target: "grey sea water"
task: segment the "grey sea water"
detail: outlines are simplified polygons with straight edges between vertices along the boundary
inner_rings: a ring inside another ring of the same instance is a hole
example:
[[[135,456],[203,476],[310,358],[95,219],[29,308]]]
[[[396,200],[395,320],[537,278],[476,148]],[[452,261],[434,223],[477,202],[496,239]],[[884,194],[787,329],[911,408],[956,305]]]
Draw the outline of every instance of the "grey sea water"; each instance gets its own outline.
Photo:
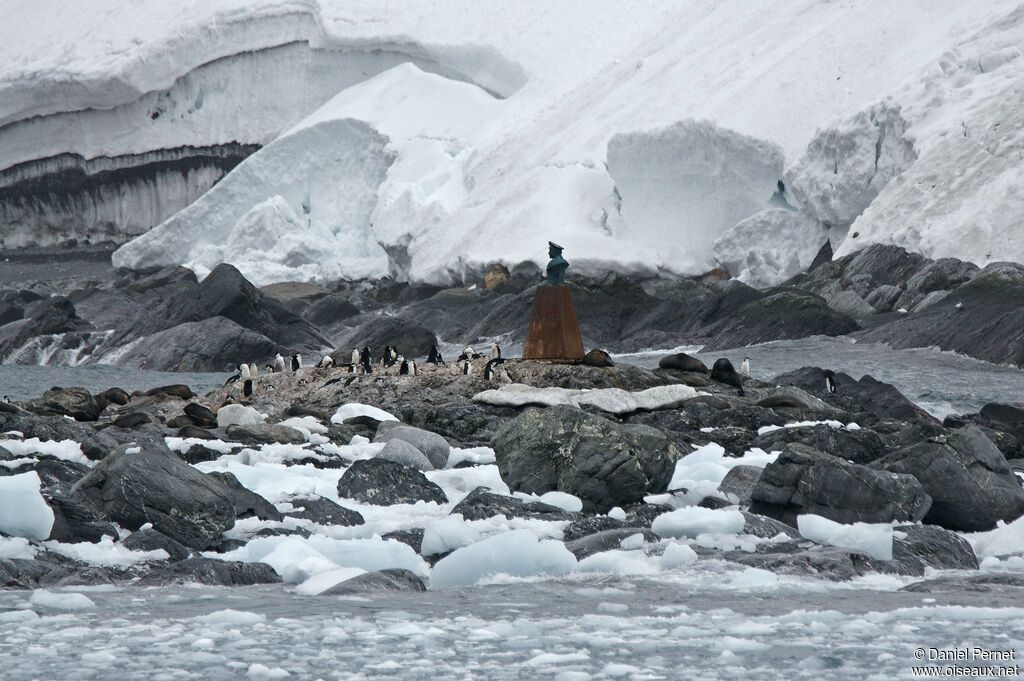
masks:
[[[13,400],[24,400],[38,397],[50,387],[82,387],[94,393],[112,387],[118,387],[130,392],[171,384],[185,384],[190,386],[195,393],[202,395],[222,385],[231,373],[183,373],[150,371],[103,365],[65,366],[45,366],[1,365],[0,370],[0,395],[7,395]]]

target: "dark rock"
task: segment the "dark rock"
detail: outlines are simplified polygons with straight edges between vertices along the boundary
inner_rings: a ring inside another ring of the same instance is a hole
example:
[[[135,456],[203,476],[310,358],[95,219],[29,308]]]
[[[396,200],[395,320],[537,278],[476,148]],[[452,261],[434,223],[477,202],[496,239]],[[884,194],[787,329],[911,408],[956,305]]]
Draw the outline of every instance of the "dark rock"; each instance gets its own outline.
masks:
[[[600,349],[594,348],[585,354],[582,361],[584,365],[596,367],[611,367],[615,366],[608,353]]]
[[[823,244],[807,269],[808,272],[815,270],[818,267],[831,261],[833,257],[833,251],[830,239],[826,239],[825,243]]]
[[[271,566],[261,563],[250,563],[218,560],[199,556],[194,556],[177,562],[153,566],[137,583],[142,586],[149,586],[188,582],[210,585],[225,586],[241,586],[257,584],[280,583],[281,579]]]
[[[79,317],[72,302],[66,297],[54,297],[39,302],[31,311],[29,319],[19,320],[11,324],[12,329],[5,329],[5,333],[0,334],[0,360],[4,359],[13,351],[19,348],[32,338],[39,336],[89,331],[91,325]]]
[[[425,530],[422,528],[416,528],[412,529],[395,531],[382,535],[382,540],[394,540],[409,545],[415,552],[420,553]]]
[[[246,518],[254,516],[262,520],[281,521],[283,517],[276,507],[260,495],[244,487],[232,473],[215,471],[207,474],[222,482],[229,493],[233,504],[236,519]]]
[[[883,456],[892,446],[890,440],[869,429],[850,430],[843,428],[835,428],[822,424],[820,425],[785,428],[768,432],[755,438],[750,444],[766,451],[777,451],[782,449],[786,444],[796,442],[837,457],[844,458],[858,464],[867,464]]]
[[[570,406],[558,406],[540,410],[531,409],[500,427],[492,443],[502,478],[515,490],[539,495],[549,491],[564,491],[582,499],[586,513],[606,512],[613,507],[639,502],[646,494],[663,492],[682,453],[662,432],[648,426],[617,423]]]
[[[1018,597],[1024,587],[1024,575],[1017,574],[983,573],[982,574],[965,576],[960,575],[939,577],[911,584],[902,588],[901,591],[920,593],[943,593],[962,594],[966,592],[979,592],[983,593],[1002,592]]]
[[[254,533],[253,538],[277,536],[299,536],[305,538],[311,537],[313,533],[306,529],[301,527],[292,527],[288,528],[282,527],[276,528],[263,528]]]
[[[736,498],[738,503],[742,505],[749,505],[752,492],[761,476],[763,469],[757,466],[743,465],[736,465],[729,470],[718,487],[718,491]]]
[[[580,538],[566,542],[566,548],[579,560],[604,551],[620,549],[622,540],[638,534],[642,535],[646,543],[656,543],[661,540],[655,533],[643,528],[628,528],[609,529],[586,535]]]
[[[609,530],[631,527],[644,527],[640,525],[630,525],[626,521],[604,516],[585,516],[574,521],[563,529],[563,538],[564,542],[570,542],[592,534]]]
[[[234,525],[234,508],[230,492],[217,478],[205,475],[190,466],[163,446],[156,443],[144,443],[136,453],[132,447],[122,447],[108,455],[74,486],[73,491],[84,494],[93,504],[102,508],[105,515],[124,527],[135,531],[148,521],[157,530],[192,548],[204,550]]]
[[[720,320],[708,329],[709,341],[704,347],[705,352],[715,350],[740,347],[781,339],[802,338],[813,335],[840,336],[861,328],[852,318],[830,308],[823,298],[806,292],[788,289],[780,290],[748,303],[740,308],[735,314]]]
[[[426,587],[422,580],[411,571],[398,568],[372,571],[344,581],[324,591],[321,595],[341,595],[363,593],[394,592],[426,592]]]
[[[355,461],[338,481],[338,493],[340,497],[353,499],[359,502],[378,505],[390,505],[402,503],[412,504],[418,501],[425,501],[437,503],[447,503],[448,499],[440,487],[430,481],[419,471],[397,463],[376,459]]]
[[[99,460],[118,445],[118,440],[107,431],[98,431],[86,424],[63,418],[40,417],[24,411],[12,412],[0,411],[0,432],[15,430],[23,433],[25,438],[37,438],[41,440],[53,440],[58,441],[70,439],[80,443],[84,455],[91,460]]]
[[[48,391],[39,399],[26,402],[26,408],[37,413],[45,415],[69,415],[77,421],[93,421],[97,420],[100,410],[94,398],[86,389],[78,387],[63,389],[52,389]]]
[[[336,333],[339,329],[341,323],[361,313],[356,306],[343,296],[335,294],[331,294],[322,297],[308,305],[302,313],[303,318],[315,326],[325,330],[329,333]]]
[[[411,445],[426,457],[434,468],[440,469],[446,466],[451,447],[441,436],[423,429],[398,424],[392,425],[397,422],[387,422],[379,425],[373,442],[389,442],[396,439],[401,440]]]
[[[410,443],[401,439],[395,438],[387,441],[384,447],[374,458],[391,461],[422,471],[431,471],[436,469],[422,452]]]
[[[871,465],[883,470],[914,475],[934,501],[924,520],[929,523],[959,531],[982,531],[994,528],[999,520],[1012,521],[1024,514],[1024,491],[1001,453],[977,426],[972,425],[952,432],[944,442],[930,441],[903,448],[880,459]]]
[[[981,423],[995,429],[1012,435],[1020,442],[1024,442],[1024,405],[992,402],[983,406],[979,413]]]
[[[829,546],[806,546],[801,542],[785,542],[762,545],[753,553],[736,551],[726,553],[725,558],[733,562],[782,574],[814,576],[835,581],[844,581],[870,573],[904,574],[915,575],[924,574],[919,562],[909,566],[903,566],[893,561],[881,561],[859,551]]]
[[[366,523],[361,514],[356,511],[346,508],[328,499],[319,496],[314,498],[295,498],[290,501],[295,509],[285,514],[295,518],[307,519],[318,525],[354,526]]]
[[[24,316],[24,308],[18,305],[6,302],[0,302],[0,326],[22,319]]]
[[[182,323],[144,337],[121,356],[119,362],[126,366],[134,366],[163,371],[229,371],[240,363],[256,357],[272,357],[278,346],[273,340],[250,329],[245,328],[225,316],[215,316],[206,319]]]
[[[490,492],[484,487],[477,487],[452,509],[451,514],[461,514],[465,520],[481,520],[500,515],[509,518],[537,518],[547,520],[570,520],[576,517],[560,508],[541,502],[524,502],[516,498]]]
[[[626,518],[625,522],[630,526],[650,528],[655,518],[674,509],[670,506],[659,504],[638,503],[638,504],[629,505],[623,508],[626,513]]]
[[[681,371],[706,374],[710,374],[710,371],[702,361],[685,353],[677,353],[663,357],[659,362],[659,367],[663,369],[673,369]]]
[[[397,353],[410,358],[425,356],[438,342],[436,335],[429,328],[404,317],[384,315],[370,315],[368,319],[354,328],[343,333],[337,340],[338,349],[331,353],[337,364],[351,361],[351,348],[369,346],[377,356],[386,344],[395,348]]]
[[[907,525],[894,528],[895,533],[903,533],[905,537],[894,534],[893,545],[893,560],[901,560],[910,555],[921,561],[925,567],[946,570],[975,570],[979,567],[977,559],[972,547],[964,538],[946,529],[929,525]]]
[[[115,527],[103,519],[100,513],[81,496],[54,489],[42,491],[42,496],[53,511],[54,521],[48,539],[68,543],[88,542],[97,543],[105,536],[110,536],[116,539],[119,536]]]
[[[278,424],[259,424],[241,425],[231,424],[225,430],[226,436],[232,441],[238,442],[249,446],[278,443],[287,444],[300,444],[306,442],[305,436],[299,431],[291,427]]]
[[[193,554],[191,550],[173,539],[151,528],[145,528],[132,533],[121,542],[124,547],[136,551],[152,551],[162,549],[167,552],[171,562],[179,561],[187,558]]]
[[[697,505],[698,507],[710,509],[721,509],[736,505],[735,503],[724,498],[716,496],[705,496]]]
[[[910,315],[904,315],[888,323],[858,333],[856,338],[871,342],[881,342],[896,348],[936,346],[944,350],[957,352],[995,363],[1007,363],[1024,367],[1024,267],[1016,263],[998,262],[990,264],[968,281],[937,302]]]
[[[780,534],[787,536],[793,539],[799,539],[800,535],[794,528],[776,519],[746,511],[741,511],[744,517],[745,521],[743,532],[745,534],[768,539],[774,538]]]
[[[931,498],[913,475],[897,474],[851,463],[796,443],[787,444],[775,462],[767,465],[752,493],[751,512],[771,517],[796,527],[796,517],[801,514],[812,513],[841,523],[862,522],[918,521],[924,517],[931,505]]]

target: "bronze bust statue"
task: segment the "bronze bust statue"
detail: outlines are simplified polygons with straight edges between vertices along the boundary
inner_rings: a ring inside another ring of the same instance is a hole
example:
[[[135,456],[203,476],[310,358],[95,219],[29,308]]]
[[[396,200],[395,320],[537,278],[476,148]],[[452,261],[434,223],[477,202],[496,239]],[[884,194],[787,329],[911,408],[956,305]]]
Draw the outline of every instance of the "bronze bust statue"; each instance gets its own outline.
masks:
[[[565,272],[569,264],[561,255],[563,248],[553,242],[549,241],[549,256],[551,259],[546,268],[547,274],[547,285],[557,286],[564,285]]]

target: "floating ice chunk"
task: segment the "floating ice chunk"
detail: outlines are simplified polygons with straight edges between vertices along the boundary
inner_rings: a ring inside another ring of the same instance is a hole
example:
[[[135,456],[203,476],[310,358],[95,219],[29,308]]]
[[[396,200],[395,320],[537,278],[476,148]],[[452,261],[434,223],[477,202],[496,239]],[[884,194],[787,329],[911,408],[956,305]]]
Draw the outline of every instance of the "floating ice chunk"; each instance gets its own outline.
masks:
[[[777,454],[769,454],[758,448],[753,448],[745,452],[742,457],[727,456],[724,448],[716,443],[712,442],[683,457],[677,461],[668,490],[686,489],[695,500],[690,503],[695,503],[705,496],[714,494],[730,469],[738,465],[748,465],[762,468],[777,458]]]
[[[234,627],[249,626],[266,622],[266,616],[262,614],[245,611],[241,611],[230,609],[224,609],[205,615],[195,617],[194,620],[198,623],[213,625],[223,625]]]
[[[577,564],[576,558],[567,550],[562,542],[553,540],[539,540],[535,534],[527,530],[515,530],[485,539],[457,550],[437,563],[431,574],[430,585],[434,588],[446,588],[473,585],[485,577],[502,574],[518,577],[564,574],[572,570]]]
[[[18,559],[31,560],[35,557],[37,550],[34,546],[30,545],[27,539],[20,537],[0,537],[0,559]]]
[[[571,653],[546,653],[540,654],[521,663],[521,666],[528,667],[540,667],[556,665],[562,665],[574,662],[585,662],[590,660],[590,654],[584,650]]]
[[[261,424],[266,420],[266,416],[255,409],[241,404],[229,404],[220,408],[217,413],[217,421],[218,427],[223,428],[229,425],[254,425]]]
[[[667,545],[661,557],[661,564],[664,569],[671,569],[693,564],[698,561],[699,558],[696,552],[689,546],[685,544],[673,542]]]
[[[358,567],[368,572],[394,568],[406,569],[424,578],[430,573],[427,564],[409,545],[395,541],[385,541],[379,538],[365,539],[336,539],[318,534],[307,538],[295,536],[282,536],[262,537],[251,540],[245,546],[217,557],[227,560],[239,560],[245,562],[265,562],[274,567],[286,582],[300,583],[316,573],[340,567]]]
[[[335,564],[301,538],[293,538],[289,537],[277,546],[260,561],[269,565],[279,574],[285,583],[297,584],[307,581],[312,575],[328,571],[337,567]]]
[[[879,560],[893,560],[893,529],[891,525],[862,523],[843,524],[812,514],[806,514],[797,517],[798,530],[803,537],[819,543],[850,549],[861,550]]]
[[[463,449],[452,447],[445,467],[450,469],[454,468],[458,464],[465,461],[478,465],[491,464],[496,462],[494,450],[489,447],[479,447]]]
[[[35,606],[54,609],[67,610],[82,610],[95,607],[93,601],[83,594],[71,592],[62,592],[56,593],[43,589],[35,589],[29,599],[29,603]]]
[[[976,533],[966,536],[972,545],[979,560],[994,557],[1016,555],[1024,555],[1024,516],[1008,524],[1003,521],[999,521],[995,529],[985,532]]]
[[[656,559],[645,556],[642,552],[632,551],[609,550],[597,553],[582,559],[578,562],[575,571],[583,573],[590,572],[625,575],[651,575],[659,572],[659,567]]]
[[[479,538],[481,532],[470,524],[463,520],[461,515],[456,514],[440,518],[425,528],[420,550],[421,554],[427,556],[445,553],[471,544]]]
[[[733,509],[708,509],[700,507],[685,507],[659,516],[653,521],[651,529],[658,535],[665,538],[696,537],[701,534],[737,534],[743,531],[745,524],[745,519],[740,511]]]
[[[18,440],[8,439],[0,440],[0,446],[6,449],[16,456],[24,456],[36,454],[48,455],[60,459],[84,464],[90,466],[95,465],[83,454],[80,443],[70,439],[58,441],[42,440],[34,437],[26,440]]]
[[[498,494],[509,495],[510,491],[509,487],[501,478],[500,473],[496,465],[491,464],[466,468],[429,471],[425,473],[426,478],[441,487],[449,498],[470,492],[478,486],[482,486]]]
[[[0,477],[0,532],[10,535],[40,540],[45,539],[49,536],[54,522],[54,514],[40,493],[40,478],[34,470],[26,473],[10,476]]]
[[[359,416],[366,416],[381,421],[400,421],[395,416],[384,410],[372,406],[359,403],[348,403],[340,406],[331,418],[331,422],[337,424],[343,423],[346,419]]]
[[[93,565],[107,567],[125,567],[139,563],[157,560],[165,560],[170,557],[165,549],[157,549],[149,551],[135,551],[114,542],[114,538],[109,535],[104,535],[99,542],[95,543],[82,542],[78,543],[65,543],[54,541],[48,541],[43,544],[48,550]]]

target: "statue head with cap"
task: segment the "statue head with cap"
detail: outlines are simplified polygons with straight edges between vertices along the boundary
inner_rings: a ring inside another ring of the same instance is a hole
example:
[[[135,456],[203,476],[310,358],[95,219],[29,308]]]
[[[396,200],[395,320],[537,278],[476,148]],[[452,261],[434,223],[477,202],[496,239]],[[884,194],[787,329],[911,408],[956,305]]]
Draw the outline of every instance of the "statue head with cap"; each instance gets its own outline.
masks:
[[[565,272],[569,264],[561,255],[563,247],[549,240],[549,256],[551,259],[546,268],[547,274],[547,285],[564,285]]]

